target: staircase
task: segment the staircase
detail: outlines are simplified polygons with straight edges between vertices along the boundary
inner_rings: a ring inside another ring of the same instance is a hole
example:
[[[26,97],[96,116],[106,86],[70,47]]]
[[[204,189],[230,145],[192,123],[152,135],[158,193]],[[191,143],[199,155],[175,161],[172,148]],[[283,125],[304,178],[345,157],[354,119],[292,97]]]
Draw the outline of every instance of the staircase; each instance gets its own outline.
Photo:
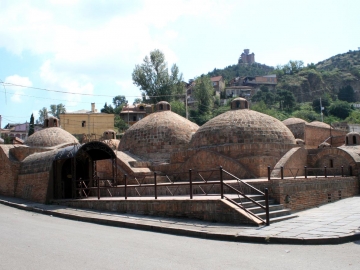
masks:
[[[269,199],[269,208],[270,224],[273,223],[297,217],[297,215],[291,214],[290,209],[286,209],[283,204],[276,204],[273,199]],[[241,196],[237,198],[232,197],[232,200],[236,202],[239,206],[239,207],[244,208],[248,211],[256,215],[262,219],[266,221],[266,213],[264,209],[257,205],[253,202]],[[260,204],[265,206],[265,199],[263,195],[246,195]]]

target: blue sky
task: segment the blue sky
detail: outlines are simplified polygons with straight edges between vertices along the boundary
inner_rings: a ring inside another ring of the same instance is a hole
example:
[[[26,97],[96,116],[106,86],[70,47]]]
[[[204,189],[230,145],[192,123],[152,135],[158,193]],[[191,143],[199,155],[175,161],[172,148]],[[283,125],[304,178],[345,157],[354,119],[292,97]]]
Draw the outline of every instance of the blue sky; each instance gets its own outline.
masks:
[[[222,68],[236,63],[243,49],[247,48],[254,53],[257,62],[273,66],[286,64],[290,60],[301,60],[307,63],[316,63],[334,55],[357,49],[360,45],[360,0],[304,0],[300,1],[282,0],[265,1],[255,0],[191,0],[162,0],[136,1],[109,0],[105,1],[89,0],[0,0],[0,81],[25,86],[21,87],[0,84],[0,115],[2,115],[2,127],[9,122],[28,122],[32,112],[37,120],[39,109],[55,104],[64,103],[68,112],[83,109],[90,109],[90,102],[96,102],[96,108],[100,110],[106,102],[110,103],[115,95],[125,95],[132,104],[135,97],[140,97],[140,91],[132,82],[131,74],[136,64],[140,64],[145,56],[153,49],[163,50],[169,67],[175,62],[183,74],[184,80],[188,80],[217,68]],[[40,89],[56,90],[61,92],[45,91]]]

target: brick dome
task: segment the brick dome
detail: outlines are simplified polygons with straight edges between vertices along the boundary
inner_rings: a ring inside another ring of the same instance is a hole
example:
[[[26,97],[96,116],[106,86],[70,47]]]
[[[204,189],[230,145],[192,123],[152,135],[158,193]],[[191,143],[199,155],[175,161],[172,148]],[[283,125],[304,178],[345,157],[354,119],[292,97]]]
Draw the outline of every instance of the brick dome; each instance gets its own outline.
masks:
[[[57,127],[50,127],[36,132],[26,139],[28,140],[25,141],[25,145],[32,147],[52,147],[67,143],[70,144],[70,143],[74,143],[78,144],[79,143],[77,139],[72,135],[66,131],[61,128]]]
[[[202,126],[199,129],[193,136],[190,144],[191,148],[198,148],[223,145],[236,144],[270,144],[293,145],[296,143],[293,135],[289,129],[280,121],[270,116],[258,112],[245,109],[241,109],[239,110],[232,110],[224,113],[210,120]]]
[[[284,123],[282,124],[289,125],[304,123],[308,123],[308,122],[300,118],[288,118],[288,119],[281,121]]]
[[[167,160],[170,158],[170,154],[178,151],[182,149],[186,149],[190,141],[192,136],[198,129],[198,125],[175,113],[168,110],[164,110],[153,113],[147,116],[133,125],[126,131],[121,140],[119,146],[119,150],[124,151],[128,151],[146,159],[155,161],[158,160]]]

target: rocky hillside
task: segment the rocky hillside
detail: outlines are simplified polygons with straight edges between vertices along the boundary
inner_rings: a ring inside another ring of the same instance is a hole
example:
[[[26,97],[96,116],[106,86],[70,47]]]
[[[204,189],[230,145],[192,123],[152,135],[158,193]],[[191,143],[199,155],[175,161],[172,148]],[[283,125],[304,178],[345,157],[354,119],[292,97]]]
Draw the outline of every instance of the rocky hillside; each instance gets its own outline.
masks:
[[[276,70],[278,77],[278,89],[286,89],[292,91],[297,99],[298,102],[302,102],[311,101],[315,98],[327,93],[334,97],[336,96],[340,88],[350,85],[355,91],[357,100],[360,101],[360,51],[350,51],[346,53],[337,55],[316,64],[309,65],[308,67],[302,68],[291,74],[286,73],[281,70]]]

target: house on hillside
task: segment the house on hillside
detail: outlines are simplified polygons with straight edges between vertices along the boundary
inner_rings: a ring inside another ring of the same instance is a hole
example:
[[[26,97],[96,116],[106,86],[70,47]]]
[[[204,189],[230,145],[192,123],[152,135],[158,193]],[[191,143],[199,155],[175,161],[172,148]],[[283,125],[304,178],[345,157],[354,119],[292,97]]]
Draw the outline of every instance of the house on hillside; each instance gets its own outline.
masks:
[[[225,88],[225,84],[224,80],[222,76],[215,76],[210,78],[214,89],[215,91],[215,95],[218,96],[223,92]]]
[[[121,112],[120,113],[120,118],[124,121],[130,126],[131,126],[153,112],[153,105],[140,103],[140,104],[131,105],[127,105],[123,107]]]

